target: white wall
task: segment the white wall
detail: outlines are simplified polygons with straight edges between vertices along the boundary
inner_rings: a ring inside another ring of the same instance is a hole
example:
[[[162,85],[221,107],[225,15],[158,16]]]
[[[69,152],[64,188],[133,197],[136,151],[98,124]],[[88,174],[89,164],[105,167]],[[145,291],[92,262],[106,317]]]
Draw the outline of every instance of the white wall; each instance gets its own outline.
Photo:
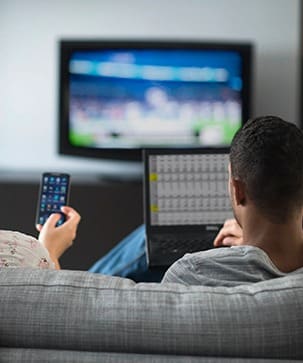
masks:
[[[0,0],[0,168],[24,169],[89,170],[102,172],[121,171],[125,168],[118,164],[96,161],[86,161],[57,155],[57,99],[58,85],[57,81],[58,67],[57,40],[61,38],[117,37],[144,38],[152,37],[230,40],[253,41],[256,47],[255,68],[255,98],[253,108],[253,115],[276,114],[298,124],[299,56],[299,12],[300,0],[48,0]],[[133,171],[137,170],[135,166],[128,165]]]

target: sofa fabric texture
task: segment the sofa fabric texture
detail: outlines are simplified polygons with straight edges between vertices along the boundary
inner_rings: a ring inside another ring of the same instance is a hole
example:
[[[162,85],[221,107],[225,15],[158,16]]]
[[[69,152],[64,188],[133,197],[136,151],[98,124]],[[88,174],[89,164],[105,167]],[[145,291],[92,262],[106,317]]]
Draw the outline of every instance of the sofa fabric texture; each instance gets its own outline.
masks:
[[[20,349],[36,358],[44,351],[52,351],[57,355],[82,353],[84,362],[90,362],[98,354],[103,361],[111,361],[113,355],[128,357],[126,361],[137,361],[134,357],[148,357],[155,356],[155,362],[165,361],[165,356],[192,357],[193,362],[199,357],[215,359],[219,357],[231,358],[264,359],[303,359],[303,273],[291,273],[286,276],[254,284],[231,287],[218,287],[186,286],[178,284],[135,283],[131,280],[77,271],[50,271],[31,269],[1,268],[0,273],[0,356],[6,353],[8,363],[13,355],[18,356]]]
[[[289,362],[289,360],[267,359],[239,358],[205,357],[191,356],[162,355],[138,354],[108,353],[98,352],[70,351],[61,351],[33,349],[15,349],[5,348],[0,350],[1,354],[0,362],[9,363],[39,363],[43,362],[54,363],[84,363],[140,363],[144,362],[155,363],[230,363],[278,363]]]

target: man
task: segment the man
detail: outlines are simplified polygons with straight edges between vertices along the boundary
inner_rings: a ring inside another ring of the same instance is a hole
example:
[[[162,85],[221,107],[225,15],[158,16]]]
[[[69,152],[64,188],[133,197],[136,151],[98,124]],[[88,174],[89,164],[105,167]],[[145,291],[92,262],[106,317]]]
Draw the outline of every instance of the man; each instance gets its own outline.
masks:
[[[229,191],[235,219],[226,222],[213,243],[215,247],[228,246],[233,248],[220,248],[186,255],[170,267],[163,277],[162,282],[176,282],[193,285],[195,284],[229,286],[255,282],[282,276],[303,266],[303,240],[302,225],[303,203],[303,133],[295,125],[273,116],[257,118],[248,122],[236,134],[231,144],[229,172]],[[133,261],[122,261],[117,275],[133,277],[143,272],[146,267],[144,248],[144,228],[140,227],[137,231],[116,248],[113,254],[101,259],[90,271],[104,273],[108,264],[113,268],[125,253],[129,253]],[[131,270],[124,274],[126,265]]]
[[[288,123],[277,117],[260,117],[249,122],[236,134],[232,142],[230,152],[229,181],[229,189],[235,220],[227,221],[213,243],[217,246],[237,246],[230,249],[216,249],[189,255],[178,261],[168,270],[164,277],[163,281],[180,282],[189,284],[220,285],[237,285],[243,283],[256,282],[275,277],[282,276],[303,266],[303,239],[302,226],[303,204],[303,133],[295,125]]]

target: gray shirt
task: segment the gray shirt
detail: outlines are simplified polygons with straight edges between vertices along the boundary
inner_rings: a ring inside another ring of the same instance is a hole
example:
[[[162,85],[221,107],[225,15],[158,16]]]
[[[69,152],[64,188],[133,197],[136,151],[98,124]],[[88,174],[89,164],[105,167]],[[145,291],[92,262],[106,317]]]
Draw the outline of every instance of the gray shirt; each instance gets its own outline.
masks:
[[[169,282],[180,283],[188,285],[221,286],[235,286],[245,284],[254,283],[287,275],[277,268],[270,259],[268,255],[260,248],[252,246],[237,246],[229,248],[218,248],[196,253],[188,254],[173,264],[167,271],[161,282]]]

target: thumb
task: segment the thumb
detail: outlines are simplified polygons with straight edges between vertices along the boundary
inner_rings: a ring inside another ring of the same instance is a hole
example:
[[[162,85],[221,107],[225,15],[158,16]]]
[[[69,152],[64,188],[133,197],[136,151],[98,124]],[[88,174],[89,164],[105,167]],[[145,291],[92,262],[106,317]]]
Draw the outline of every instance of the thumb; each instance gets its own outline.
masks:
[[[49,217],[46,221],[44,225],[45,228],[51,227],[55,227],[61,216],[59,213],[54,213],[49,216]]]

